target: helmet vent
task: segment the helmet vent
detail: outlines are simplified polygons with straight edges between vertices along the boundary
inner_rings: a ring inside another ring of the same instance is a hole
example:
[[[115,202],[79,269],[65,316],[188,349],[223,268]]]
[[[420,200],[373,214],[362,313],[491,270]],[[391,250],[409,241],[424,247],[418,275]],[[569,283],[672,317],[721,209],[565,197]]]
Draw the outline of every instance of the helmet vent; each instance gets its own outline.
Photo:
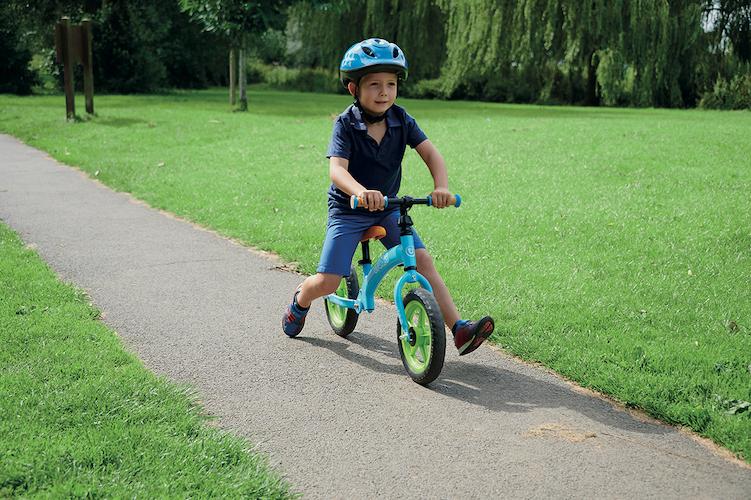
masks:
[[[394,58],[398,58],[399,54],[399,50],[398,48],[394,48],[393,51],[393,56]]]
[[[375,57],[375,53],[373,51],[370,47],[364,46],[366,47],[362,47],[363,52],[370,57]]]

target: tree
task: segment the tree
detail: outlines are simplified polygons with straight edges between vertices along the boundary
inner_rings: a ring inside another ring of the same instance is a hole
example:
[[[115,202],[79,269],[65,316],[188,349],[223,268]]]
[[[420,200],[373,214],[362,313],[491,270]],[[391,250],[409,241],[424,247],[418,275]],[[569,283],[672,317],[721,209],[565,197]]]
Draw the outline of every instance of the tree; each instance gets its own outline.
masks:
[[[148,0],[41,0],[32,2],[27,0],[0,0],[0,24],[14,25],[14,32],[23,35],[20,40],[23,49],[45,57],[45,69],[62,84],[62,78],[54,54],[54,25],[64,16],[70,17],[72,24],[77,24],[84,18],[91,18],[94,34],[93,54],[96,90],[108,92],[153,92],[167,87],[198,88],[224,81],[224,65],[217,66],[216,62],[223,59],[225,50],[217,36],[209,36],[181,10],[177,2],[155,2]],[[11,42],[13,36],[0,34],[0,45]],[[0,68],[11,67],[0,61]]]
[[[746,0],[707,0],[706,12],[711,16],[713,22],[714,42],[719,48],[731,48],[737,58],[742,62],[751,62],[751,4]]]
[[[26,47],[22,40],[22,35],[17,24],[11,19],[1,16],[0,21],[0,93],[8,92],[19,94],[30,94],[32,85],[36,82],[36,75],[28,67],[32,57],[31,51]]]
[[[240,95],[239,110],[247,111],[246,76],[244,64],[246,46],[251,33],[260,33],[270,28],[282,26],[285,18],[284,10],[289,2],[282,0],[262,0],[258,1],[236,0],[180,0],[181,7],[203,26],[204,30],[224,36],[230,44],[230,103],[234,105],[234,77],[237,73]],[[235,59],[240,63],[235,72]]]

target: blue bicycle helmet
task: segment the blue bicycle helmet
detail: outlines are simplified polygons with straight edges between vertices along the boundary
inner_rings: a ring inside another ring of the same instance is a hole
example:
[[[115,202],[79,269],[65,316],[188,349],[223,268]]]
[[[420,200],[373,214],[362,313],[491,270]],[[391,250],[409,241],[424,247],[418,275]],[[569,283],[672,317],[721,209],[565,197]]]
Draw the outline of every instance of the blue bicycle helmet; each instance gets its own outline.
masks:
[[[377,38],[370,38],[353,45],[347,50],[340,64],[340,79],[346,88],[349,81],[357,83],[365,74],[376,72],[389,72],[396,73],[398,78],[406,80],[408,73],[408,64],[403,52],[396,44]]]

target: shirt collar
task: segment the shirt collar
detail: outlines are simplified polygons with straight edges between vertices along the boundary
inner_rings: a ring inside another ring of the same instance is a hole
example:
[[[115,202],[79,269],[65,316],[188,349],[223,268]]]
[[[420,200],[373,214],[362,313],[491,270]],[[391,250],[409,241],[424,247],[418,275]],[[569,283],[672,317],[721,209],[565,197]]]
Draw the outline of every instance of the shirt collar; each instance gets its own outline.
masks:
[[[349,109],[349,114],[351,121],[353,127],[358,130],[367,130],[367,126],[358,107],[352,104]],[[401,126],[401,123],[396,116],[394,108],[394,104],[387,110],[385,119],[388,127],[396,127]]]

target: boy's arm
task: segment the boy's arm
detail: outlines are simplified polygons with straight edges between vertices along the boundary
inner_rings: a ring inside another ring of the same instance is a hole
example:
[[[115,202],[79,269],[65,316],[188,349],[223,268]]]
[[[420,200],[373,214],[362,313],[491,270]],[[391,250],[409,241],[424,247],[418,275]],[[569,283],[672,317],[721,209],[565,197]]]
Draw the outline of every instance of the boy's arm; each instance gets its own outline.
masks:
[[[437,208],[443,208],[449,206],[452,195],[448,188],[448,180],[447,171],[443,157],[437,149],[430,141],[426,139],[418,145],[415,149],[429,169],[434,181],[434,191],[431,193],[433,205]]]
[[[349,160],[340,157],[330,156],[330,179],[337,188],[350,195],[356,195],[364,201],[364,206],[370,211],[383,210],[385,204],[383,194],[376,190],[369,190],[356,181],[348,171]]]

